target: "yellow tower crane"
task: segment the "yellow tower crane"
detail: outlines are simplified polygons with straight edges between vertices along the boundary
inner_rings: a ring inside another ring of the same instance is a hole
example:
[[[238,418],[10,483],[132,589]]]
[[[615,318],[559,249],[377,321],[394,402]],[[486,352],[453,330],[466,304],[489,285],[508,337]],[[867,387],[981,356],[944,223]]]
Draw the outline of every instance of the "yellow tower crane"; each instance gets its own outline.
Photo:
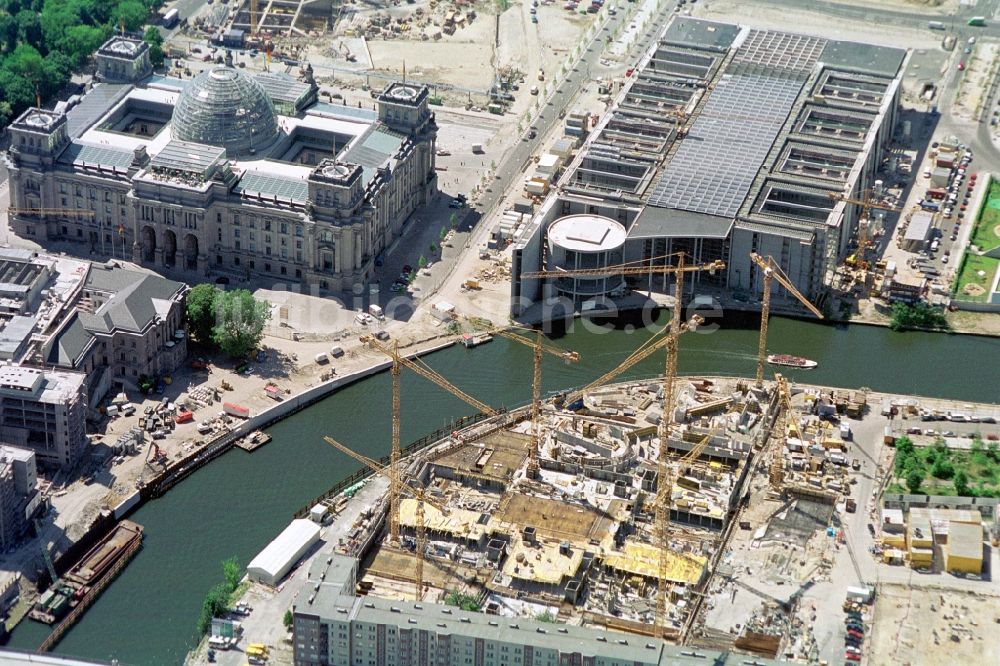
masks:
[[[400,381],[401,368],[405,367],[451,393],[480,411],[492,416],[497,414],[496,410],[467,394],[418,359],[409,359],[399,354],[398,342],[394,342],[392,346],[386,345],[372,336],[362,336],[361,341],[391,358],[392,398],[390,467],[393,471],[388,476],[390,483],[390,508],[389,517],[390,539],[397,544],[399,539],[399,502],[401,489],[399,483],[398,467],[400,458]]]
[[[448,515],[448,508],[428,496],[426,489],[414,477],[409,477],[405,484],[401,478],[398,467],[384,466],[378,462],[351,449],[328,436],[324,436],[324,440],[346,454],[365,465],[374,472],[390,480],[390,484],[395,486],[413,496],[417,501],[415,514],[416,520],[416,550],[417,562],[415,575],[416,591],[415,598],[418,602],[422,599],[424,586],[423,569],[426,545],[425,504],[431,505],[444,515]]]
[[[654,273],[673,274],[677,276],[676,303],[681,303],[683,284],[682,274],[705,271],[713,275],[717,271],[726,269],[726,264],[720,260],[699,264],[686,265],[684,252],[677,252],[660,258],[677,258],[676,264],[660,266],[639,265],[635,262],[593,269],[566,270],[527,272],[521,274],[521,278],[542,278],[587,276],[630,275]],[[568,404],[585,395],[588,391],[608,383],[671,342],[670,327],[666,327],[661,333],[669,333],[660,339],[659,333],[645,342],[619,365],[583,387],[565,396],[564,401]],[[676,307],[675,317],[679,323],[680,308]]]
[[[763,286],[761,318],[755,385],[758,389],[763,386],[763,374],[766,357],[766,348],[772,281],[776,280],[811,312],[820,319],[824,318],[822,314],[792,283],[771,256],[763,257],[754,252],[749,255],[753,263],[763,271]]]
[[[568,363],[579,361],[579,354],[574,351],[567,351],[545,341],[541,331],[536,329],[533,341],[506,329],[494,327],[491,322],[476,319],[466,318],[476,325],[485,328],[490,334],[497,335],[533,348],[533,371],[531,417],[532,428],[527,471],[528,478],[537,478],[539,466],[538,460],[541,438],[540,430],[541,384],[541,369],[543,352],[561,358]]]
[[[873,190],[865,190],[862,199],[855,199],[841,193],[833,192],[827,194],[831,200],[859,206],[861,211],[859,218],[858,231],[858,247],[855,253],[847,258],[845,262],[848,266],[867,269],[868,265],[866,255],[869,243],[870,209],[876,209],[885,210],[891,212],[899,212],[903,209],[898,207],[881,203],[877,199]]]
[[[681,315],[685,268],[684,253],[678,253],[675,280],[675,300],[671,316],[671,323],[666,336],[665,370],[663,379],[661,416],[658,428],[659,448],[657,461],[658,479],[657,494],[655,500],[655,531],[657,535],[659,552],[658,580],[655,619],[657,636],[663,636],[665,622],[667,593],[666,577],[667,557],[669,550],[669,526],[673,477],[668,458],[668,442],[674,421],[675,405],[674,406],[679,336],[686,331],[695,330],[704,320],[696,314],[689,322],[682,322]]]
[[[772,456],[769,469],[769,480],[772,490],[780,493],[783,489],[784,479],[784,458],[783,443],[792,421],[792,415],[791,396],[787,381],[783,375],[776,373],[775,378],[779,393],[779,416],[775,421],[772,429],[770,447]],[[795,428],[797,435],[797,424]]]

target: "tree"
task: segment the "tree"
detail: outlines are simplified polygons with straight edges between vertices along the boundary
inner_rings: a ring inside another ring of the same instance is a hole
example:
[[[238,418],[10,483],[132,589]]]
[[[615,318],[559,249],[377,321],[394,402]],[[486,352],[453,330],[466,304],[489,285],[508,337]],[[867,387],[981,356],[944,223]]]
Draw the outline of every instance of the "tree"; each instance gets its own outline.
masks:
[[[212,619],[221,615],[228,610],[228,601],[229,593],[226,589],[225,583],[219,583],[210,589],[204,600],[198,623],[198,632],[203,635],[210,631]]]
[[[427,263],[427,259],[422,255],[418,258],[418,266],[419,268],[423,268],[425,267]]]
[[[59,41],[60,49],[75,65],[83,64],[101,45],[109,37],[107,28],[84,25],[75,25],[67,28],[64,35]]]
[[[913,469],[908,472],[906,476],[906,485],[911,494],[917,494],[919,490],[923,479],[923,475],[919,470]]]
[[[550,610],[546,610],[542,612],[535,615],[534,618],[537,621],[545,623],[553,623],[557,620]]]
[[[149,16],[149,11],[142,3],[135,0],[126,0],[119,4],[113,11],[111,16],[113,24],[116,28],[123,25],[126,31],[135,31],[141,28],[146,22]]]
[[[890,327],[894,332],[909,329],[947,329],[948,325],[943,313],[939,310],[923,302],[919,302],[911,305],[903,302],[897,302],[892,305]]]
[[[189,332],[199,341],[205,343],[212,341],[212,330],[215,324],[214,301],[219,290],[213,285],[208,283],[203,283],[196,286],[189,291],[186,298],[186,313]]]
[[[971,490],[968,484],[968,479],[964,470],[958,470],[954,476],[954,481],[953,481],[956,493],[959,496],[968,496],[971,494]]]
[[[222,564],[225,581],[229,592],[236,590],[242,577],[243,571],[237,558],[234,556],[223,561]]]
[[[259,343],[263,336],[263,328],[271,313],[268,302],[255,300],[252,293],[246,290],[218,291],[213,303],[216,323],[212,330],[212,339],[222,352],[233,358],[245,358]]]
[[[164,53],[162,48],[163,38],[158,28],[154,26],[148,26],[145,31],[143,38],[150,46],[150,60],[154,67],[158,67],[162,65],[164,61]]]
[[[37,47],[43,46],[44,38],[39,14],[33,11],[27,9],[23,9],[14,16],[17,24],[17,37],[19,42]]]
[[[931,469],[931,473],[935,478],[944,479],[950,479],[956,473],[953,464],[945,457],[938,457]]]
[[[289,609],[285,611],[283,618],[283,624],[286,629],[290,630],[293,624],[294,618],[292,611]]]
[[[10,14],[2,13],[0,16],[0,42],[4,51],[8,52],[13,51],[17,44],[18,28],[18,24],[16,18]]]

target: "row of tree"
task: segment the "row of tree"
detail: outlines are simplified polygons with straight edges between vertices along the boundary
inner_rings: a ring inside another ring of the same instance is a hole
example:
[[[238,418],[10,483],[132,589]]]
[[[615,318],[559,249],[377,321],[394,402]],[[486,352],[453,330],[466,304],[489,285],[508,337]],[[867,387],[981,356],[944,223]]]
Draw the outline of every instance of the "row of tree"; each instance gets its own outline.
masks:
[[[117,30],[140,31],[163,0],[0,0],[0,125],[4,126],[26,108],[36,103],[36,95],[46,100],[65,86],[74,70],[80,68],[104,41]],[[152,54],[162,60],[161,39]]]
[[[911,329],[948,329],[948,323],[941,309],[922,302],[918,302],[912,305],[901,302],[895,302],[892,307],[891,313],[890,328],[895,331]]]
[[[263,336],[263,329],[270,316],[270,305],[265,301],[257,301],[248,290],[221,290],[214,285],[205,283],[193,287],[186,297],[186,312],[189,331],[198,342],[215,347],[228,356],[237,359],[244,359],[257,348]]]
[[[210,630],[213,618],[222,616],[229,610],[231,597],[238,587],[244,571],[235,556],[222,562],[224,580],[211,588],[203,601],[203,606],[199,618],[197,627],[200,635],[204,635]]]

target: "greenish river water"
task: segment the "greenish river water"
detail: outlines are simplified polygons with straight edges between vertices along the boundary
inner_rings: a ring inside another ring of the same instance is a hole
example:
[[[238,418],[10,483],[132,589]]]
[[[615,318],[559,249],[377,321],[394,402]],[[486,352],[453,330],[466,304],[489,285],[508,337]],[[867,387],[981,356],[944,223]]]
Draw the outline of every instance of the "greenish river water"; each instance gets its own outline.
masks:
[[[294,511],[355,469],[357,465],[321,440],[325,433],[373,457],[389,450],[389,376],[385,372],[349,387],[271,428],[273,442],[250,456],[237,448],[194,474],[162,498],[146,504],[130,518],[146,527],[144,548],[56,647],[57,653],[138,665],[179,664],[196,641],[194,627],[205,592],[222,577],[220,561],[235,554],[244,564],[288,524]],[[817,370],[786,372],[793,379],[814,383],[1000,403],[1000,384],[996,376],[1000,352],[998,339],[917,333],[900,334],[873,327],[838,327],[775,318],[771,323],[769,350],[809,357],[819,362]],[[493,406],[524,404],[530,397],[531,349],[500,338],[471,351],[457,346],[424,358],[430,365],[466,391]],[[578,327],[555,342],[582,355],[579,365],[566,365],[555,359],[547,359],[543,371],[546,392],[580,385],[616,365],[649,334],[645,332],[596,334]],[[757,335],[754,329],[728,329],[709,334],[687,334],[681,343],[680,371],[686,374],[735,374],[753,376]],[[403,374],[402,439],[408,442],[446,424],[451,418],[474,410],[421,378]],[[42,642],[49,627],[27,620],[14,631],[9,646],[33,650]],[[661,373],[664,357],[659,354],[634,368],[631,377]]]

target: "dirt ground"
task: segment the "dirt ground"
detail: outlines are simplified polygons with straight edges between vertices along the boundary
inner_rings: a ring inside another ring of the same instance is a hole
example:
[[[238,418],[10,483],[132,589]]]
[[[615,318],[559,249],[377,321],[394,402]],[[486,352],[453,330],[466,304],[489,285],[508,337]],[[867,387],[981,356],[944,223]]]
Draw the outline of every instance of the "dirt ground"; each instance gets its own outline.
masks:
[[[957,664],[996,664],[1000,658],[1000,644],[995,637],[996,627],[1000,619],[1000,598],[950,590],[946,592],[895,585],[882,585],[876,600],[875,621],[871,637],[871,664],[919,664],[923,666],[943,666]]]
[[[1000,53],[998,45],[990,43],[978,43],[971,47],[972,53],[959,56],[965,63],[965,69],[959,88],[956,92],[952,113],[957,117],[964,120],[977,120],[982,110],[983,101],[983,94],[988,92],[990,85],[997,72],[997,58]],[[967,48],[964,44],[958,44],[957,49]]]

